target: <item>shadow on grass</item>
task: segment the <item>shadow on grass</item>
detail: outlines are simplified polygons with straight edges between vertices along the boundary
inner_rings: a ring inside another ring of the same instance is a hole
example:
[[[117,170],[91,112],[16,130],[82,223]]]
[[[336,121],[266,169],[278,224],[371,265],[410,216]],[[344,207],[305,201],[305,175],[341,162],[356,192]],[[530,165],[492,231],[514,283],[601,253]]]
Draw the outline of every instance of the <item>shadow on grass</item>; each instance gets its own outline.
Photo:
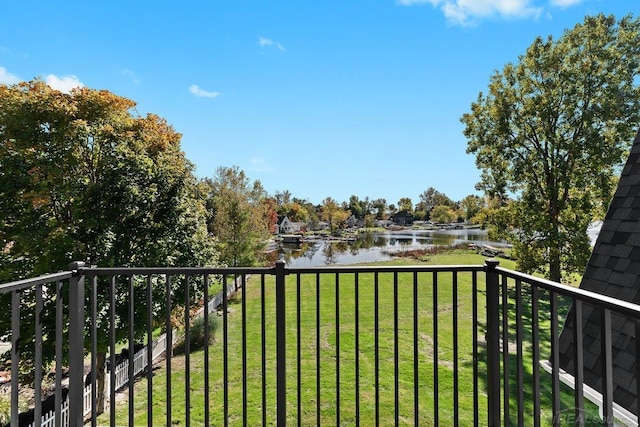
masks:
[[[514,282],[507,285],[506,313],[507,317],[507,345],[503,343],[503,329],[504,303],[501,285],[500,308],[501,376],[501,388],[500,392],[502,419],[508,414],[509,424],[518,425],[520,416],[526,426],[532,424],[536,417],[542,425],[551,425],[553,421],[553,391],[551,375],[539,367],[539,393],[535,390],[533,339],[535,323],[533,317],[535,303],[531,286],[523,283],[519,295]],[[538,311],[537,328],[539,342],[538,353],[539,361],[550,360],[552,333],[551,324],[551,297],[549,291],[539,290],[537,304]],[[487,389],[487,367],[485,334],[487,329],[486,321],[478,321],[478,393],[483,397]],[[572,416],[574,409],[574,390],[561,383],[560,392],[560,413]],[[572,304],[572,299],[557,296],[557,332],[559,336]],[[583,419],[598,420],[598,407],[586,400]],[[519,359],[518,352],[518,329],[520,329],[522,374],[521,384],[518,381]],[[508,377],[508,408],[505,412],[504,376]],[[479,301],[486,301],[486,292],[478,291]],[[534,402],[538,398],[541,412],[534,412]],[[506,374],[504,354],[505,349],[508,353]],[[466,363],[466,369],[473,369],[473,363]],[[479,403],[488,404],[485,396]],[[517,308],[518,304],[520,312],[518,317]]]

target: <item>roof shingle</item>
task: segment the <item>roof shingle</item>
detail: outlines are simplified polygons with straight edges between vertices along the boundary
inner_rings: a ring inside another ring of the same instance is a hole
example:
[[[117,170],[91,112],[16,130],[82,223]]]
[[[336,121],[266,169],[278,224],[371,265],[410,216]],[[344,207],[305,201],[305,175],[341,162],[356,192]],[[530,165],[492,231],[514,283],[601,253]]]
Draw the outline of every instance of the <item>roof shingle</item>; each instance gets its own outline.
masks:
[[[611,203],[580,285],[581,288],[638,304],[640,303],[640,130],[636,135],[627,162],[623,169],[617,189]],[[637,356],[635,350],[635,321],[615,314],[611,316],[612,328],[611,334],[613,363],[614,401],[635,414],[639,398],[636,394],[636,374]],[[600,310],[585,306],[583,312],[584,379],[586,384],[601,392],[601,359]],[[571,374],[575,374],[573,333],[574,325],[573,306],[567,316],[560,338],[560,363],[562,368]]]

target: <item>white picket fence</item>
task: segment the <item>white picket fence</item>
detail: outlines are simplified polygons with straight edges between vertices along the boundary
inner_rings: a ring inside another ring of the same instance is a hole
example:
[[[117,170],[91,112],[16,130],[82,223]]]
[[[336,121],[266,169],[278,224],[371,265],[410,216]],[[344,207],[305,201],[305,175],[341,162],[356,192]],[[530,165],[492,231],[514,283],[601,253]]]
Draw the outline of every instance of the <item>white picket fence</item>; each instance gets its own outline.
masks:
[[[69,426],[70,422],[69,421],[69,404],[68,399],[64,399],[66,400],[61,404],[61,426]],[[42,416],[41,421],[41,427],[55,427],[55,411],[52,411]],[[85,401],[86,399],[86,389],[85,391]],[[30,425],[30,427],[34,425],[35,423]]]
[[[128,384],[129,372],[129,361],[128,358],[115,367],[115,391],[119,390]],[[141,372],[148,366],[147,353],[147,348],[146,346],[134,354],[133,363],[134,363],[133,378]],[[152,363],[162,354],[166,352],[167,346],[165,333],[152,343]],[[84,388],[83,398],[83,415],[87,416],[91,414],[92,406],[92,386],[89,385]],[[69,427],[69,403],[67,397],[61,405],[61,427]],[[55,410],[42,415],[41,422],[41,427],[53,427],[55,424]],[[209,312],[213,312],[224,301],[222,292],[209,301],[208,308]],[[173,330],[172,335],[172,348],[181,337],[177,330]],[[109,395],[110,385],[110,375],[105,375],[105,395]],[[228,296],[237,290],[237,285],[232,283],[227,286],[226,292]],[[200,310],[195,316],[199,316],[204,310]],[[35,427],[35,422],[29,425],[29,427]]]
[[[115,391],[119,390],[128,384],[129,372],[129,361],[128,358],[115,367]],[[141,372],[147,367],[147,351],[146,346],[134,354],[133,363],[133,377],[137,376]],[[108,382],[109,376],[106,375],[105,394],[108,394],[109,387]]]
[[[128,373],[129,360],[125,360],[115,367],[115,391],[119,390],[128,384],[129,372]],[[134,367],[133,376],[135,377],[147,367],[147,355],[146,346],[135,354],[133,359]],[[91,414],[92,406],[92,386],[89,385],[84,388],[83,397],[83,415],[87,416]],[[69,426],[69,405],[68,396],[61,405],[61,426]],[[55,424],[55,409],[41,416],[41,427],[53,427]],[[110,375],[105,375],[105,394],[109,396],[110,379]],[[33,427],[35,422],[28,426]]]

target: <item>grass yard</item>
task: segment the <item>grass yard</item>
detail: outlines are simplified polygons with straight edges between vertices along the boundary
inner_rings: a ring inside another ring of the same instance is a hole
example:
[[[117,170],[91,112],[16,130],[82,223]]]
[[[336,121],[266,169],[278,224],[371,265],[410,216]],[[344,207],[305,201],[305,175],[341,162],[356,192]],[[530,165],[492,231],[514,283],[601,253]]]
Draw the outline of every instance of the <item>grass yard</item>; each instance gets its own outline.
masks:
[[[287,276],[287,350],[288,424],[318,425],[317,407],[320,425],[374,425],[377,417],[381,426],[401,425],[435,425],[434,397],[438,398],[439,423],[446,425],[454,416],[454,365],[459,367],[458,413],[460,425],[473,425],[473,356],[472,283],[471,274],[460,272],[458,276],[457,300],[452,296],[452,273],[439,273],[435,292],[432,272],[418,275],[417,308],[418,331],[414,335],[414,305],[413,274],[398,274],[397,312],[394,308],[393,273],[378,274],[378,295],[375,299],[375,276],[371,273],[359,273],[357,286],[359,305],[355,310],[355,274],[340,274],[338,290],[335,286],[336,274],[324,274],[317,283],[315,275],[301,275],[299,284],[295,275]],[[264,289],[258,276],[248,281],[244,296],[240,293],[232,301],[233,312],[228,314],[227,377],[228,419],[230,425],[242,425],[245,407],[247,425],[274,424],[276,419],[275,320],[275,284],[273,277],[266,277]],[[171,424],[185,425],[187,385],[190,396],[189,416],[192,425],[202,425],[204,421],[204,351],[191,353],[188,362],[184,356],[173,357],[171,368]],[[210,403],[210,425],[222,425],[224,418],[223,334],[219,332],[216,344],[209,347]],[[153,378],[153,425],[167,425],[166,404],[167,369],[165,362],[156,367]],[[472,252],[459,251],[430,255],[427,263],[438,265],[482,264],[485,258]],[[147,425],[146,378],[135,384],[134,404],[136,425]],[[542,425],[550,424],[551,390],[549,376],[541,370],[542,394]],[[525,384],[526,418],[532,417],[531,355],[528,351],[525,355]],[[481,391],[478,409],[481,422],[486,419],[486,397],[483,393],[485,368],[484,356],[481,352],[478,379]],[[549,326],[549,318],[541,320],[541,360],[549,357],[549,340],[542,341]],[[478,274],[479,295],[478,306],[479,319],[484,319],[484,274]],[[126,424],[128,404],[117,405],[117,424]],[[456,311],[458,316],[457,354],[454,354],[453,316]],[[396,351],[398,368],[397,420],[395,413],[395,355]],[[511,394],[515,397],[515,360],[510,364]],[[418,412],[414,411],[414,374],[418,376]],[[263,293],[266,318],[264,344],[261,338]],[[564,389],[563,406],[572,407],[572,394]],[[438,325],[437,361],[435,365],[436,343],[433,331],[435,319]],[[397,260],[387,264],[416,264],[415,260]],[[378,366],[378,403],[376,412],[376,362]],[[501,260],[501,266],[514,269],[513,261]],[[414,373],[414,347],[418,355],[418,372]],[[265,375],[262,374],[262,345],[265,349]],[[437,372],[439,392],[434,396],[434,377]],[[243,353],[243,313],[247,328]],[[108,424],[107,414],[99,417],[99,424]],[[512,403],[510,418],[516,422],[515,407]],[[262,400],[263,380],[266,388],[265,407]],[[378,356],[376,360],[376,330],[378,334]],[[481,330],[477,336],[481,343],[485,337]],[[247,378],[243,396],[243,371]],[[299,370],[297,355],[299,349],[301,356]],[[246,371],[243,370],[243,354],[246,359]],[[397,317],[397,337],[393,332]],[[354,368],[358,357],[359,372]],[[378,323],[376,328],[376,305],[378,314]],[[356,356],[356,335],[359,351]],[[185,374],[189,371],[188,386]]]

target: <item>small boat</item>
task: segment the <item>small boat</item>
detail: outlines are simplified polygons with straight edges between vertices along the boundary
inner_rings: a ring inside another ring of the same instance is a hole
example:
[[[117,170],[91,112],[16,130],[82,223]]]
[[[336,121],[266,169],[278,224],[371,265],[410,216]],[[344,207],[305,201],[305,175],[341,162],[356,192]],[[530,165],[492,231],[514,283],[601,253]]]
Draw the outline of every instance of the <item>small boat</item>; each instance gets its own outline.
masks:
[[[281,235],[282,241],[282,243],[289,244],[300,244],[304,242],[304,239],[302,235]]]

